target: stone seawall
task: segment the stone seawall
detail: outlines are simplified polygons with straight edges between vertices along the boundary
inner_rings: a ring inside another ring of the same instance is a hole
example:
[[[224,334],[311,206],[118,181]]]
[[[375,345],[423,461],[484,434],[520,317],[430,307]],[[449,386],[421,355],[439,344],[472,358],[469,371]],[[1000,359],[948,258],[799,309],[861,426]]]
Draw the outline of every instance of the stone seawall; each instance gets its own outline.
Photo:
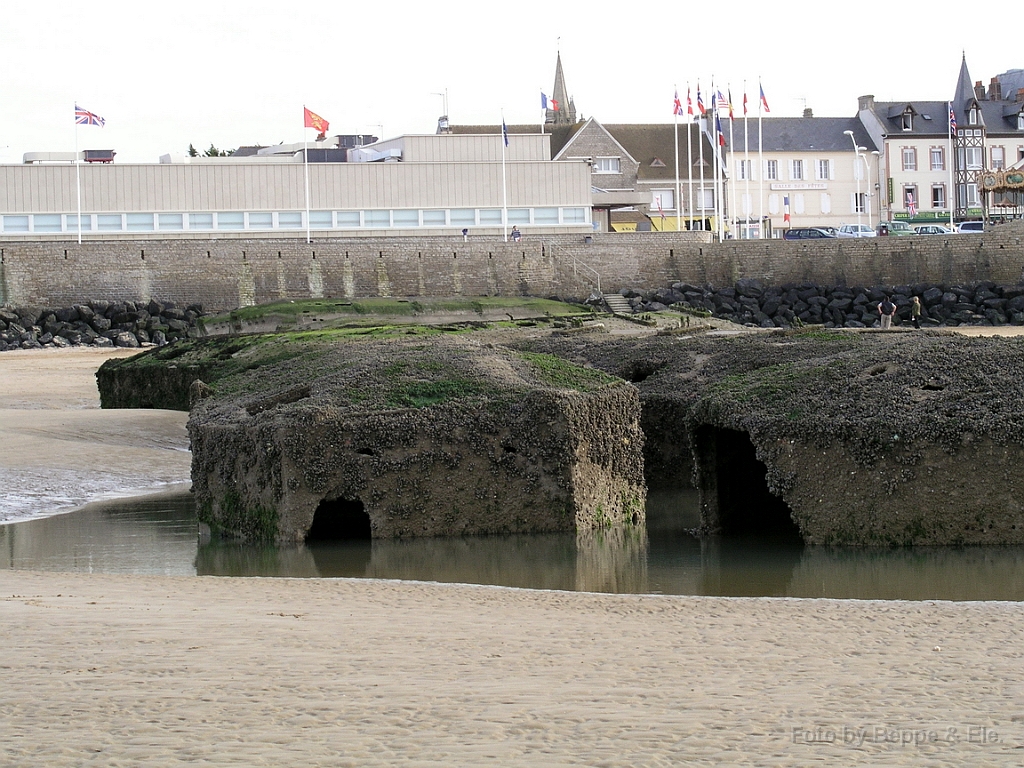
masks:
[[[276,300],[330,297],[532,295],[583,298],[595,291],[644,290],[683,282],[699,285],[729,286],[742,278],[755,278],[770,286],[804,282],[825,285],[892,285],[922,283],[977,283],[1015,284],[1024,280],[1024,225],[1011,223],[982,234],[833,240],[811,244],[793,241],[758,241],[702,242],[692,233],[595,234],[589,237],[567,236],[526,237],[520,244],[485,239],[415,238],[338,239],[307,244],[299,239],[131,240],[76,242],[10,242],[0,245],[0,304],[64,306],[101,295],[114,300],[161,299],[184,304],[198,302],[212,312]]]

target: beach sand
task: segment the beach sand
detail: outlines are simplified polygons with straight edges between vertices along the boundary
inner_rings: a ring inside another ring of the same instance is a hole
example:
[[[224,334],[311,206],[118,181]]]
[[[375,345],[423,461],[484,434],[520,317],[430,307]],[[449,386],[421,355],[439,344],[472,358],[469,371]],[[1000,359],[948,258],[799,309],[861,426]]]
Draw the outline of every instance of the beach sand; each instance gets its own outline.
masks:
[[[1024,762],[1024,608],[1020,604],[704,598],[567,593],[393,581],[81,575],[2,570],[0,582],[0,766],[166,766],[171,764],[269,766],[569,766],[1018,765]],[[156,449],[184,423],[142,434],[105,415],[34,431],[9,426],[6,410],[0,413],[0,440],[17,434],[41,468],[57,465],[45,441],[112,433],[141,442],[125,450]],[[71,376],[81,352],[0,354],[5,385],[38,413],[40,392],[65,396],[79,385],[39,374],[50,364]],[[90,375],[102,359],[94,354],[80,369]],[[94,410],[86,394],[78,410]]]

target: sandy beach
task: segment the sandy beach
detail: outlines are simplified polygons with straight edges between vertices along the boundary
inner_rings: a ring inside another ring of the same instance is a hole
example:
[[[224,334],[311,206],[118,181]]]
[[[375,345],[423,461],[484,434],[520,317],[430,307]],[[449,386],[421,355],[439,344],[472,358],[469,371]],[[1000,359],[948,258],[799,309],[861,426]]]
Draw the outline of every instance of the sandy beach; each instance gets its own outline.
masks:
[[[1,570],[0,592],[0,764],[14,766],[140,766],[193,765],[420,766],[931,765],[1018,765],[1024,762],[1024,608],[1018,603],[977,603],[704,598],[573,593],[373,580],[275,579],[90,575]],[[92,373],[110,351],[0,354],[7,396],[0,417],[0,439],[22,441],[0,458],[4,478],[19,468],[59,469],[68,440],[83,450],[100,442],[131,455],[150,450],[178,454],[184,413],[150,425],[144,412],[98,412]],[[12,412],[50,418],[11,418]],[[4,496],[18,490],[5,479]]]

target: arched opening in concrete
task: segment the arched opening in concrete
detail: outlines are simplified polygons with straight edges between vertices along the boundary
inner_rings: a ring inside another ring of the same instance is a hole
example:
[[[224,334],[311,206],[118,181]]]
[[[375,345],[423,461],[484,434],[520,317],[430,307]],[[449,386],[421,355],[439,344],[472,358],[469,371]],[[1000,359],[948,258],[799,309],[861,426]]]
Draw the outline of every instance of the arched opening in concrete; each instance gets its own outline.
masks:
[[[705,527],[709,532],[728,537],[749,537],[770,538],[777,541],[800,541],[799,529],[793,520],[791,510],[783,500],[768,490],[766,478],[767,467],[756,458],[756,450],[747,433],[702,425],[695,435],[698,470],[697,474]]]
[[[312,524],[306,536],[306,543],[317,542],[347,540],[371,540],[371,528],[369,516],[361,500],[334,499],[332,500],[323,500],[315,511]]]

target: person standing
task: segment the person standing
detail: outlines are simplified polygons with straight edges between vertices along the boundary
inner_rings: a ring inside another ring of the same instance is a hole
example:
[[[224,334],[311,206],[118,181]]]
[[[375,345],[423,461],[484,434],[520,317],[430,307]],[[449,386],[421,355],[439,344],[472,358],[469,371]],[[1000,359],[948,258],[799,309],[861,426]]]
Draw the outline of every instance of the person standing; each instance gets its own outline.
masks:
[[[878,309],[880,316],[881,330],[889,330],[891,327],[892,319],[896,311],[896,306],[887,295],[878,305]]]
[[[919,297],[915,296],[912,298],[911,309],[911,318],[915,329],[920,329],[920,320],[922,313],[922,306]]]

